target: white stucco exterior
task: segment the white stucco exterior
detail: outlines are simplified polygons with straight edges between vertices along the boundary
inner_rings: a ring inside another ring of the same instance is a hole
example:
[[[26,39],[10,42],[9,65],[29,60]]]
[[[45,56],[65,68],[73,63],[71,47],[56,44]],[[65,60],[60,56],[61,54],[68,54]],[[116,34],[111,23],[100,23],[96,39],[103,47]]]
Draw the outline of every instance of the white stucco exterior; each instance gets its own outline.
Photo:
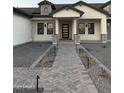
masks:
[[[106,26],[107,23],[106,18],[107,20],[107,16],[104,14],[96,10],[85,5],[80,5],[82,6],[78,5],[74,7],[77,9],[79,9],[79,10],[84,12],[84,14],[78,19],[100,19],[101,21],[99,24],[99,25],[95,23],[95,31],[96,31],[94,35],[91,35],[81,36],[81,40],[86,40],[84,39],[89,40],[100,40],[101,39],[100,35],[102,34],[107,34],[107,24]],[[100,34],[99,33],[100,31]]]
[[[32,24],[32,29],[33,37],[33,41],[52,41],[52,35],[48,35],[47,32],[47,21],[33,21]],[[44,34],[37,34],[37,25],[38,23],[42,23],[46,24],[46,28],[44,25]]]
[[[80,5],[82,6],[78,5],[74,7],[77,9],[79,9],[79,10],[84,12],[84,13],[81,18],[82,19],[97,19],[106,18],[106,15],[96,10],[85,5]]]
[[[73,40],[75,39],[74,35],[78,34],[80,37],[80,39],[81,41],[86,40],[102,40],[102,39],[107,41],[105,38],[107,34],[107,15],[93,8],[88,6],[89,5],[75,5],[77,6],[73,6],[73,8],[63,7],[65,8],[58,10],[60,11],[55,12],[54,11],[52,15],[49,15],[53,17],[41,17],[39,14],[39,17],[28,18],[21,16],[20,16],[16,14],[13,15],[13,31],[14,29],[13,36],[14,34],[13,40],[14,40],[13,44],[16,45],[32,41],[52,41],[53,39],[53,35],[55,34],[57,35],[59,40],[63,39],[62,34],[63,33],[62,26],[64,24],[68,24],[69,26],[68,31],[69,31],[68,33],[66,32],[67,35],[69,32],[69,36],[68,38],[69,40]],[[94,29],[95,33],[93,34],[88,34],[88,27],[85,27],[85,32],[85,34],[79,34],[78,31],[78,26],[80,20],[83,23],[85,23],[85,26],[89,23],[94,23]],[[48,23],[50,22],[54,23],[54,33],[52,34],[47,34],[47,23]],[[44,23],[44,34],[38,34],[37,29],[37,24],[39,23]],[[110,8],[110,6],[106,8]],[[73,9],[74,8],[76,9]],[[83,13],[85,14],[82,14]]]
[[[59,20],[57,19],[55,19],[55,26],[56,24],[55,28],[56,34],[59,34]]]
[[[80,34],[80,38],[82,41],[85,40],[101,40],[101,33],[100,24],[100,20],[81,20],[81,23],[85,23],[85,26],[87,24],[88,26],[88,23],[94,23],[94,34],[88,34],[88,28],[86,26],[85,30],[85,34]]]
[[[74,30],[73,34],[77,34],[77,19],[73,19],[73,32]]]
[[[101,27],[100,25],[101,29],[101,34],[107,34],[107,22],[106,18],[102,18],[104,19],[101,19]]]
[[[32,25],[30,19],[19,15],[14,13],[13,16],[13,44],[14,46],[17,45],[32,41],[31,35],[31,31]]]
[[[77,12],[73,10],[69,9],[64,9],[54,14],[53,17],[61,17],[59,18],[64,17],[80,17],[80,13]]]

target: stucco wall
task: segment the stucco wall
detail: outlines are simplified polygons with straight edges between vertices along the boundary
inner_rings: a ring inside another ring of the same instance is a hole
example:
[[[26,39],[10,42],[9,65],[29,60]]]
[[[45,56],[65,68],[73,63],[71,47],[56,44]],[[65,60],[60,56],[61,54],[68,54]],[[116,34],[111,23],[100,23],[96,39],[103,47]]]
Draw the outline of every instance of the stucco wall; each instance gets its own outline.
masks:
[[[93,34],[88,34],[88,27],[85,28],[85,34],[80,34],[80,39],[83,40],[101,40],[101,36],[100,25],[100,20],[81,20],[77,23],[83,23],[87,24],[90,23],[94,23],[94,29],[95,33]]]
[[[48,35],[47,32],[47,23],[50,22],[54,22],[52,21],[33,21],[32,24],[33,22],[32,27],[33,31],[32,29],[33,39],[33,41],[52,41],[52,35]],[[44,34],[37,34],[37,25],[38,23],[42,23],[46,24],[46,28],[44,25]],[[54,29],[54,31],[55,31],[55,30]]]
[[[19,15],[14,13],[13,16],[13,45],[16,46],[14,45],[24,44],[22,43],[30,42],[32,40],[31,37],[31,29],[32,27],[30,19],[26,18],[27,17],[21,16]]]
[[[54,14],[53,17],[80,17],[80,14],[77,12],[73,10],[69,9],[64,9]]]
[[[74,7],[76,8],[84,12],[84,13],[81,18],[82,19],[97,19],[106,18],[106,15],[102,13],[101,13],[98,11],[89,7],[85,5],[80,5],[82,6],[78,5]]]

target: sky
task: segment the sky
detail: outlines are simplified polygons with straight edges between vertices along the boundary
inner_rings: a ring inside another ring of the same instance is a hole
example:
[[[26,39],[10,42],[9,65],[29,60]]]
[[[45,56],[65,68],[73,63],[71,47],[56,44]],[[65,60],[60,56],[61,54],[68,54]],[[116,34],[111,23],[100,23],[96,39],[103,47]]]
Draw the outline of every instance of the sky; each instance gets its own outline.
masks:
[[[37,4],[42,1],[44,0],[13,0],[13,6],[15,7],[19,6],[17,7],[37,7],[38,5]],[[81,0],[47,0],[53,3],[74,3],[79,1]],[[110,0],[82,0],[89,3],[103,3],[108,1]]]

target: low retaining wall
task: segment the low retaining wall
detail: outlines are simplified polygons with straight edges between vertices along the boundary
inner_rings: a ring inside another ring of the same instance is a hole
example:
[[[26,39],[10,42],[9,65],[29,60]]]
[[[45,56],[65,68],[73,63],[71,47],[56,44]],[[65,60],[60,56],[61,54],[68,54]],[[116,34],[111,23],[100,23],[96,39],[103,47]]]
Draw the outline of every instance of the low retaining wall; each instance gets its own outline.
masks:
[[[111,93],[111,71],[107,68],[97,59],[88,51],[82,46],[80,44],[77,48],[77,51],[83,63],[88,71],[88,72],[90,76],[97,88],[99,92],[100,93]]]

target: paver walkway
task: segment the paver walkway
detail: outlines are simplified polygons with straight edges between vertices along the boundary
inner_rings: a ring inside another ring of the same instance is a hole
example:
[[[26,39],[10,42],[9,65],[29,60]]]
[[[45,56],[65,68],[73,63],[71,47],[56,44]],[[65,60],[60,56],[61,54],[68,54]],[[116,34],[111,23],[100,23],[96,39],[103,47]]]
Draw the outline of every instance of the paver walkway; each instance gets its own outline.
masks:
[[[35,87],[36,83],[35,84],[36,80],[35,77],[37,73],[40,77],[39,82],[39,87],[43,87],[44,88],[44,92],[42,93],[98,93],[97,90],[89,76],[85,68],[81,62],[81,61],[77,54],[75,49],[75,45],[73,44],[59,44],[58,49],[59,49],[56,57],[55,60],[53,67],[49,68],[41,68],[27,69],[21,68],[17,70],[15,67],[14,78],[15,82],[16,82],[18,83],[13,83],[15,84],[15,87],[21,87],[21,86],[30,88]],[[18,80],[18,79],[20,75],[20,78],[22,79]],[[23,83],[20,81],[25,81]],[[19,81],[22,83],[20,83],[17,81]],[[27,80],[25,79],[28,78]]]

